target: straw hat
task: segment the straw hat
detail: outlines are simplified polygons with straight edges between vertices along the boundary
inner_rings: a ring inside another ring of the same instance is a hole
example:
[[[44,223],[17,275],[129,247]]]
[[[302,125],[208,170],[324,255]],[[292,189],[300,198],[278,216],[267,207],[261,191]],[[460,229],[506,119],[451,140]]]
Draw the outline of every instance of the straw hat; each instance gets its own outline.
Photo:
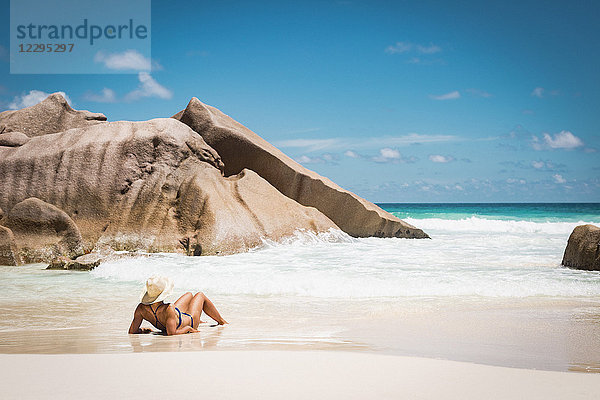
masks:
[[[149,278],[146,282],[146,286],[139,301],[143,304],[147,305],[162,301],[170,294],[172,290],[174,285],[171,279],[166,277],[153,276]]]

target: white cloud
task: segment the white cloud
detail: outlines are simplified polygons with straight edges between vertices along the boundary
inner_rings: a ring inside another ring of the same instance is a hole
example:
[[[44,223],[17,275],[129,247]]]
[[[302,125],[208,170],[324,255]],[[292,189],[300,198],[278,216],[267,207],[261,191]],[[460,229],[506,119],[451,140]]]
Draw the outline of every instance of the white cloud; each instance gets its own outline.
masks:
[[[544,135],[544,141],[552,148],[559,149],[557,148],[570,149],[575,148],[583,145],[582,140],[571,133],[571,132],[563,130],[552,137],[546,133]]]
[[[108,103],[112,103],[117,101],[117,97],[115,92],[111,89],[107,88],[103,88],[100,94],[93,93],[89,92],[83,95],[84,99],[95,102]]]
[[[431,44],[429,46],[425,46],[419,45],[416,46],[418,52],[422,54],[432,54],[440,52],[442,49],[438,46]]]
[[[457,99],[461,97],[459,91],[453,91],[448,93],[440,95],[432,95],[428,96],[432,99],[437,100],[446,100]]]
[[[399,159],[400,157],[400,153],[398,150],[389,148],[382,148],[384,149],[380,149],[380,155],[385,158],[392,159]]]
[[[550,160],[535,160],[531,161],[503,161],[499,164],[509,167],[523,169],[534,169],[540,171],[547,171],[562,172],[566,169],[566,165],[558,163],[558,164]]]
[[[564,130],[556,134],[552,135],[544,132],[542,139],[540,139],[536,136],[533,135],[531,145],[535,150],[554,149],[565,149],[570,150],[584,145],[583,141],[569,131]]]
[[[153,79],[151,75],[146,72],[139,72],[138,77],[139,83],[138,88],[132,91],[125,96],[125,101],[132,101],[147,97],[156,97],[164,99],[168,99],[172,98],[172,92],[168,89],[161,85],[155,80]]]
[[[549,91],[544,88],[540,87],[537,87],[531,92],[531,96],[535,97],[542,98],[546,97],[547,95],[554,96],[559,96],[560,94],[560,90],[555,89]]]
[[[429,160],[436,163],[448,163],[456,160],[455,159],[455,158],[451,156],[435,155],[429,155]]]
[[[102,63],[109,69],[116,70],[150,71],[152,69],[163,69],[160,65],[135,50],[127,50],[120,53],[110,53],[106,54],[99,50],[94,57],[94,62],[98,63]]]
[[[532,91],[531,96],[532,96],[540,98],[543,98],[544,96],[545,89],[541,87],[537,87]]]
[[[404,162],[400,152],[396,149],[388,148],[383,148],[379,150],[379,155],[372,157],[371,160],[380,163],[394,162],[395,163],[400,162]]]
[[[325,153],[320,157],[326,162],[336,162],[339,158],[337,155],[329,153]]]
[[[560,174],[556,174],[552,176],[555,182],[561,184],[566,183],[566,181]]]
[[[321,158],[315,157],[313,158],[306,155],[303,155],[296,159],[296,161],[302,164],[319,163],[320,163],[324,160],[319,159]]]
[[[456,141],[463,140],[459,137],[451,135],[432,135],[413,133],[399,136],[373,136],[365,138],[347,137],[343,137],[323,139],[293,139],[273,142],[273,146],[284,148],[303,148],[308,152],[326,149],[345,149],[352,148],[356,149],[367,148],[407,146],[408,145]],[[356,150],[349,150],[353,152]]]
[[[427,46],[419,44],[414,44],[410,42],[397,42],[393,45],[388,46],[385,50],[386,53],[391,54],[401,54],[411,52],[414,50],[417,53],[426,55],[433,54],[443,51],[439,46],[432,44],[427,45]],[[421,61],[417,59],[416,63]],[[415,58],[412,59],[414,62]]]
[[[373,137],[366,140],[363,144],[368,145],[385,145],[386,147],[397,146],[402,146],[416,144],[443,142],[459,140],[458,137],[451,135],[432,135],[413,133],[407,135],[397,136],[389,136]]]
[[[29,93],[14,97],[13,101],[8,105],[8,109],[14,110],[32,106],[42,101],[47,98],[51,94],[38,90],[31,90]],[[62,92],[55,92],[62,95],[66,99],[69,104],[71,104],[71,99],[65,94],[67,93],[60,91]]]
[[[322,164],[325,163],[336,164],[339,158],[337,155],[329,153],[324,153],[320,156],[316,156],[312,157],[307,155],[303,155],[297,158],[296,161],[302,164],[308,164],[312,163],[314,164],[318,163]]]
[[[351,150],[348,150],[344,152],[344,155],[351,158],[360,158],[359,154]]]
[[[406,63],[410,64],[421,65],[445,65],[445,61],[443,59],[437,58],[432,58],[427,56],[423,57],[421,57],[413,56],[406,60]]]
[[[488,98],[493,96],[493,95],[485,91],[477,89],[471,88],[470,89],[466,89],[467,92],[473,96],[478,97]]]
[[[119,99],[114,90],[109,88],[103,88],[101,93],[86,92],[83,96],[83,98],[90,101],[106,103],[113,103],[120,100],[129,101],[133,101],[148,97],[155,97],[165,99],[170,99],[173,95],[171,91],[157,82],[151,75],[146,72],[138,72],[138,79],[139,83],[137,88],[127,94],[121,99]]]
[[[386,53],[391,54],[400,54],[408,52],[412,49],[412,44],[408,42],[397,42],[393,45],[388,46],[385,50]]]
[[[532,166],[536,169],[540,169],[544,168],[545,164],[543,161],[532,161]]]
[[[307,152],[313,151],[320,150],[333,147],[338,144],[339,140],[336,138],[329,139],[293,139],[275,142],[274,144],[276,147],[289,148],[305,148]]]

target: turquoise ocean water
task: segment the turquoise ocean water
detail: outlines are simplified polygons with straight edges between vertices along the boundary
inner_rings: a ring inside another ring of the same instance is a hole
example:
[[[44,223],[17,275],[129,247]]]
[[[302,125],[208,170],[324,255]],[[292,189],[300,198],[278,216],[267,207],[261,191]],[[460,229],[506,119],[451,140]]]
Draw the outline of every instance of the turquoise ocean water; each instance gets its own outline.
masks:
[[[402,219],[407,218],[418,219],[435,218],[449,220],[459,220],[473,217],[491,220],[508,220],[538,222],[574,222],[583,221],[600,223],[600,203],[380,203],[379,206]]]

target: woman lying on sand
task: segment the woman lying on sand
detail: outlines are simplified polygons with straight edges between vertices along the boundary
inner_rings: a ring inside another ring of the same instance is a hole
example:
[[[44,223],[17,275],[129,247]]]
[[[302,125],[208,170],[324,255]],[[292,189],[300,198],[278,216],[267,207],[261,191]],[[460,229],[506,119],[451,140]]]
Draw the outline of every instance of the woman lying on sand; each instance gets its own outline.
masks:
[[[201,292],[194,295],[188,292],[179,298],[174,304],[164,303],[163,301],[170,293],[173,288],[173,283],[169,278],[159,277],[150,277],[146,283],[146,288],[134,313],[134,317],[129,330],[129,334],[149,333],[153,330],[146,328],[140,330],[140,326],[144,319],[148,321],[155,327],[168,335],[174,335],[197,332],[197,328],[200,322],[200,318],[203,311],[220,325],[228,323],[221,316],[212,302]]]

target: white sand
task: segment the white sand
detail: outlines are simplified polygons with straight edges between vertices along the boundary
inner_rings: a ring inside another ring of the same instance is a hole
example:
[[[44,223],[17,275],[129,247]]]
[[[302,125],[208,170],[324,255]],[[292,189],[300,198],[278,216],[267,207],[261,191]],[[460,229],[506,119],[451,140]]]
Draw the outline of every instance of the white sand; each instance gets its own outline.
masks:
[[[169,399],[189,397],[215,399],[485,399],[570,399],[597,399],[600,393],[600,374],[591,374],[515,369],[441,360],[347,352],[309,351],[204,351],[190,352],[114,354],[0,355],[0,398],[5,399]]]

